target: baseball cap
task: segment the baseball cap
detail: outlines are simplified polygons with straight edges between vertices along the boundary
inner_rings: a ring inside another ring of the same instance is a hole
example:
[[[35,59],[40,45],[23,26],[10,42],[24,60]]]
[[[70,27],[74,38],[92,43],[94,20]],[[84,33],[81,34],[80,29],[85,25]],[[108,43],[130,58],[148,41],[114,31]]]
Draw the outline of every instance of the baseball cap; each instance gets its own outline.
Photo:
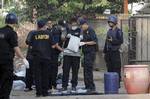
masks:
[[[82,25],[88,22],[84,19],[80,19],[79,21],[80,25]]]
[[[40,20],[38,20],[37,23],[38,27],[41,28],[45,26],[47,22],[46,20],[42,19]]]

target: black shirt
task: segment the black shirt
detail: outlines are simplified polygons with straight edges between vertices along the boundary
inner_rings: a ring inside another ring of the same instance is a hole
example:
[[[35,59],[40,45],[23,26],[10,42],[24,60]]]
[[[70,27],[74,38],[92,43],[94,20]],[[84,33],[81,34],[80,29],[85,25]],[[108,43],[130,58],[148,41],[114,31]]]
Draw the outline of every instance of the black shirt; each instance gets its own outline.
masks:
[[[31,39],[30,45],[32,46],[32,53],[34,57],[39,57],[41,59],[46,59],[51,60],[52,50],[52,45],[56,44],[54,43],[56,42],[53,42],[51,33],[49,31],[45,30],[41,30],[39,31],[35,31],[32,36]]]
[[[30,31],[28,35],[27,36],[25,43],[30,46],[28,46],[27,57],[25,58],[29,59],[33,59],[32,50],[32,46],[29,45],[31,41],[30,42],[32,35],[33,35],[35,31]]]
[[[88,42],[93,41],[97,43],[97,37],[95,31],[90,27],[85,31],[83,31],[83,40],[81,41],[86,42]],[[83,53],[96,52],[96,44],[94,45],[85,45],[82,47]]]
[[[53,38],[53,42],[56,43],[58,43],[59,46],[62,47],[63,43],[61,39],[62,32],[59,26],[57,25],[53,26],[51,29],[47,29],[50,31]],[[54,54],[60,54],[58,53],[62,52],[57,49],[56,48],[52,49],[52,54],[56,55]]]
[[[17,39],[17,33],[13,30],[14,29],[9,26],[7,24],[6,26],[0,29],[0,63],[3,63],[8,61],[13,60],[14,56],[14,47],[17,47],[18,45],[18,40],[17,42],[18,37]]]

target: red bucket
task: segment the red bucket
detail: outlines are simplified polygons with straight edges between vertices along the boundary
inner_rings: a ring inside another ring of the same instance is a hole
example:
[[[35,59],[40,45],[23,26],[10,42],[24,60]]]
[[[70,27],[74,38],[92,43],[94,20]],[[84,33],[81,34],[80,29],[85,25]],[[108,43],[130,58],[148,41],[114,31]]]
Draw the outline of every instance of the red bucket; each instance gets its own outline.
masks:
[[[143,94],[148,92],[149,84],[149,74],[148,65],[125,65],[124,68],[124,79],[125,89],[126,89],[128,94]]]

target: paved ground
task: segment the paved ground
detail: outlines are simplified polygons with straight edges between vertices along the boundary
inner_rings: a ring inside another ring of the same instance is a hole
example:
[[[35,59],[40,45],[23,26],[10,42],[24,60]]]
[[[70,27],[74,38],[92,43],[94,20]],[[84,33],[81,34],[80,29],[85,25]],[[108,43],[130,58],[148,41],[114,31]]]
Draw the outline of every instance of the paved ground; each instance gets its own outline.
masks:
[[[36,98],[33,96],[29,97],[21,96],[11,98],[13,99],[150,99],[150,95],[148,94],[143,94],[145,95],[142,94],[140,95],[101,95],[95,96],[97,95],[93,96],[92,95],[88,96],[64,96],[58,97],[60,96],[56,97],[50,97],[40,98]]]
[[[130,95],[126,94],[126,92],[122,81],[121,84],[121,88],[119,90],[119,94],[115,95],[104,95],[104,89],[103,76],[105,71],[103,70],[99,71],[95,71],[94,73],[94,77],[97,91],[100,93],[103,93],[100,95],[94,95],[84,96],[86,95],[80,96],[54,96],[42,98],[38,98],[41,99],[93,99],[91,98],[96,99],[149,99],[150,97],[150,95],[149,94],[139,95]],[[18,91],[12,91],[11,95],[11,99],[36,99],[35,95],[35,91],[30,92]],[[82,71],[80,71],[79,76],[79,82],[78,87],[84,86],[83,80],[83,76]]]

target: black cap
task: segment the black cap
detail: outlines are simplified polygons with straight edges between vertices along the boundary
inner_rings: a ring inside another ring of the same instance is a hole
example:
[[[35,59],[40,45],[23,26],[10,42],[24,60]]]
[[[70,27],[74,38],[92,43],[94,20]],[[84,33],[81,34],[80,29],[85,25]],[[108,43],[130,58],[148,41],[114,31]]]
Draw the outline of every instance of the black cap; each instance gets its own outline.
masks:
[[[42,19],[40,20],[38,20],[37,23],[38,27],[41,28],[45,26],[47,22],[46,20]]]
[[[79,21],[80,25],[82,25],[88,22],[84,19],[80,19]]]

